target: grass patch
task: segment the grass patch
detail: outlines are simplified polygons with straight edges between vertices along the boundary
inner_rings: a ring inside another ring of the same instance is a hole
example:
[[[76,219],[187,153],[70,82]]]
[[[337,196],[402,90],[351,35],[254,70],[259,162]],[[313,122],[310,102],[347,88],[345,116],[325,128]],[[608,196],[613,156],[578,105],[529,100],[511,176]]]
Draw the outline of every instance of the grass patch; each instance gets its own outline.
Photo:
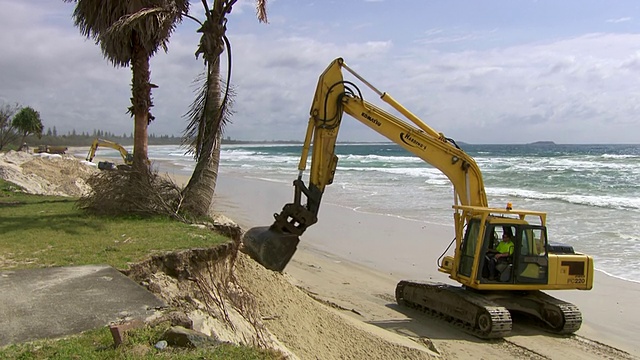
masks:
[[[86,214],[76,207],[76,198],[32,195],[19,192],[19,187],[0,179],[0,262],[0,270],[95,264],[107,264],[120,269],[128,268],[127,263],[141,261],[153,254],[184,249],[214,246],[231,240],[226,237],[207,229],[192,226],[171,219],[158,217],[148,218],[100,217]],[[250,347],[223,345],[209,349],[185,349],[170,347],[158,351],[154,346],[161,338],[169,324],[159,326],[130,330],[123,344],[116,349],[109,329],[105,327],[62,339],[54,340],[40,340],[29,343],[10,345],[0,349],[0,359],[195,359],[283,359],[282,355],[278,352]]]
[[[151,328],[130,330],[125,340],[118,348],[114,348],[110,331],[106,328],[89,331],[77,336],[56,340],[47,340],[24,344],[11,345],[0,350],[0,358],[5,359],[76,359],[80,360],[143,359],[183,359],[187,360],[220,359],[256,360],[261,359],[269,360],[282,359],[282,355],[273,351],[247,347],[239,347],[231,345],[223,344],[214,348],[188,349],[168,347],[163,350],[158,350],[154,346],[162,337],[163,332],[168,328],[168,323]]]
[[[138,262],[151,255],[176,250],[201,247],[210,247],[230,240],[225,237],[209,230],[161,217],[147,218],[101,217],[88,215],[75,207],[76,199],[60,197],[31,195],[12,191],[15,187],[4,181],[0,181],[0,269],[11,269],[96,264],[107,264],[120,269],[126,268],[128,262]]]

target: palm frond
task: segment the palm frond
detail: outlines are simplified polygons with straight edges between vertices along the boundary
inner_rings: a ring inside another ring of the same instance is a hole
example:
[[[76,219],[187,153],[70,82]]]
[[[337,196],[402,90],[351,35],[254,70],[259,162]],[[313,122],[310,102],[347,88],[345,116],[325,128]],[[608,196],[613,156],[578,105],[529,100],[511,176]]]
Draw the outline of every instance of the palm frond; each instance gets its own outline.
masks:
[[[220,6],[220,14],[230,14],[232,10],[233,5],[238,1],[236,0],[224,0],[219,2]]]
[[[205,10],[206,19],[198,30],[202,35],[199,46],[196,52],[196,59],[201,53],[208,70],[197,79],[200,86],[197,95],[185,117],[188,117],[188,124],[184,132],[184,140],[183,144],[188,145],[196,160],[200,159],[203,151],[209,151],[203,147],[208,139],[217,138],[231,121],[233,97],[233,90],[231,86],[231,66],[232,62],[230,42],[226,36],[226,14],[230,13],[237,0],[214,0],[210,9],[206,0],[200,0]],[[226,81],[216,80],[221,83],[210,83],[212,77],[206,74],[212,74],[212,67],[220,66],[220,57],[225,47],[227,51],[227,72]],[[257,16],[260,22],[268,22],[266,12],[267,0],[256,0]],[[220,104],[212,104],[213,100]],[[223,95],[221,99],[216,96]],[[220,91],[224,86],[224,92]],[[212,90],[218,88],[217,92]]]
[[[267,12],[266,7],[267,9],[267,0],[256,0],[256,15],[259,22],[264,23],[268,23]]]
[[[231,87],[232,61],[232,56],[231,45],[229,40],[224,33],[223,38],[227,51],[227,62],[228,66],[227,73],[227,77],[226,81],[222,81],[221,88],[224,86],[225,89],[224,96],[221,103],[220,112],[218,120],[215,125],[219,132],[223,133],[225,128],[227,124],[231,122],[232,108],[234,92]]]
[[[74,24],[78,27],[82,35],[92,39],[100,45],[104,56],[116,66],[127,66],[131,57],[132,47],[132,35],[135,33],[139,43],[149,55],[153,55],[161,46],[167,52],[169,37],[173,32],[177,24],[181,22],[183,16],[188,13],[190,4],[189,0],[140,0],[136,1],[104,0],[97,2],[93,0],[63,0],[67,2],[75,2],[76,6],[73,13]]]
[[[196,77],[193,82],[194,86],[197,87],[196,96],[185,116],[188,120],[188,124],[184,132],[183,145],[189,145],[189,152],[193,154],[196,159],[199,157],[202,143],[201,138],[205,131],[201,131],[205,121],[205,106],[207,98],[208,87],[207,76],[207,72],[205,71]]]
[[[220,107],[216,113],[218,120],[214,123],[220,123],[216,131],[216,127],[212,121],[208,127],[205,114],[205,106],[208,100],[208,90],[207,75],[206,71],[197,76],[193,83],[197,89],[196,93],[196,97],[184,117],[188,119],[188,124],[183,134],[183,140],[182,145],[188,146],[187,154],[192,154],[196,160],[200,157],[203,147],[205,137],[216,137],[218,132],[224,133],[226,126],[231,123],[235,94],[235,89],[225,81],[221,81],[219,86],[226,89],[226,101]]]
[[[116,36],[120,34],[126,34],[133,29],[138,33],[139,39],[148,52],[152,53],[156,51],[159,44],[166,52],[169,38],[177,26],[182,20],[182,14],[173,4],[165,7],[159,7],[143,9],[135,13],[123,16],[117,21],[106,31],[106,35],[115,34]]]
[[[122,16],[107,29],[100,34],[97,38],[106,57],[116,66],[126,66],[131,58],[133,50],[133,45],[131,41],[135,34],[137,41],[137,45],[141,46],[144,52],[150,56],[154,55],[160,47],[166,52],[168,49],[169,38],[175,29],[178,23],[182,21],[183,14],[179,8],[172,4],[166,6],[142,9],[134,13]]]

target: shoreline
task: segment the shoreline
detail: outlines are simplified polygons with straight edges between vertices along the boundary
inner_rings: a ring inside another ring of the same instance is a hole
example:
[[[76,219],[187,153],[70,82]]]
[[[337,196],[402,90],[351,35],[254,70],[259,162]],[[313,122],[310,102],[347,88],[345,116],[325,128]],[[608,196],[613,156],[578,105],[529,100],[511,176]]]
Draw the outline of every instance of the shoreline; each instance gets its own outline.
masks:
[[[159,174],[166,175],[177,184],[181,186],[186,186],[191,174],[182,169],[181,167],[167,160],[154,160],[152,164],[158,171]],[[419,223],[429,227],[434,226],[439,227],[443,225],[437,224],[391,214],[382,214],[363,211],[356,208],[342,206],[345,208],[359,214],[381,216],[385,216],[397,218],[401,220]],[[596,266],[595,271],[612,278],[635,284],[640,284],[640,280],[629,279],[608,273],[606,270],[598,269]],[[118,157],[110,157],[100,156],[96,152],[96,156],[93,162],[97,164],[98,161],[108,160],[109,161],[115,161],[122,160]],[[82,152],[87,153],[90,147],[70,147],[68,151],[69,154]],[[283,185],[283,183],[259,178],[249,178],[252,180],[273,183]],[[225,177],[236,177],[232,174],[219,174],[219,179]],[[291,200],[290,198],[286,198],[281,205]],[[281,210],[276,207],[273,212]],[[328,203],[325,198],[323,205]],[[82,157],[76,154],[75,157]],[[288,183],[285,185],[291,188]],[[446,225],[447,229],[450,226]],[[225,197],[223,195],[218,197]],[[341,206],[337,205],[333,204],[335,206]]]
[[[525,199],[516,200],[526,207],[549,212],[547,221],[555,223],[550,229],[550,242],[573,244],[576,251],[594,256],[596,270],[629,282],[640,283],[636,274],[640,271],[635,253],[625,250],[632,245],[636,227],[631,217],[633,212],[620,213],[622,223],[616,226],[616,215],[618,211],[614,209],[603,210],[590,207],[582,209],[577,202],[567,208],[562,205],[551,203],[540,204],[525,197]],[[332,201],[359,212],[386,214],[430,224],[451,225],[450,198],[438,193],[438,203],[433,206],[423,202],[431,195],[417,194],[421,199],[406,206],[402,204],[386,206],[382,197],[371,200],[364,192],[361,199],[357,197],[361,190],[345,193],[343,184],[337,184],[337,188],[330,186],[322,199],[326,203]],[[167,170],[170,175],[183,174],[189,177],[193,169],[193,162],[191,158],[175,152],[173,148],[168,151],[163,147],[149,147],[153,157],[153,166],[162,170]],[[242,161],[228,160],[233,164],[221,165],[221,177],[226,172],[231,176],[250,176],[257,178],[268,178],[258,173],[251,176],[251,168],[256,164],[250,163],[245,167]],[[601,216],[607,219],[605,228],[594,228],[593,224],[587,229],[574,228],[581,222],[599,218]],[[281,170],[277,170],[276,181],[290,184],[296,174],[287,172],[286,176]],[[114,156],[114,162],[120,163],[117,152],[107,149],[103,152],[98,151],[98,155]],[[395,197],[401,198],[404,191],[392,191]],[[80,157],[86,153],[86,149],[80,148]],[[620,232],[608,230],[617,228],[626,230]],[[605,235],[599,236],[598,230],[603,230]],[[400,201],[391,199],[391,204]],[[235,156],[227,155],[231,160]],[[347,182],[346,187],[352,187]],[[613,252],[620,247],[619,252]],[[242,167],[236,170],[235,166]],[[386,189],[380,189],[384,193]]]
[[[606,276],[611,278],[614,279],[618,280],[635,284],[640,284],[640,280],[636,280],[628,279],[618,276],[611,274],[604,270],[600,269],[598,269],[594,267],[594,271],[597,272],[601,273]]]

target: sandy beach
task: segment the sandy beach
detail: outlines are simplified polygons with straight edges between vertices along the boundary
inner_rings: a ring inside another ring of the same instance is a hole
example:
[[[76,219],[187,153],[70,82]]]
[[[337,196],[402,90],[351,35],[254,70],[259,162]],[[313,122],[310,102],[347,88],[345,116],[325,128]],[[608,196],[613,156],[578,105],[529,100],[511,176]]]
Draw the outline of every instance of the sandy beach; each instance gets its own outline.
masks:
[[[640,346],[636,341],[640,328],[640,312],[633,306],[640,295],[640,284],[617,279],[600,272],[596,274],[594,289],[590,291],[555,291],[552,295],[575,304],[581,309],[584,321],[576,336],[563,337],[549,334],[534,328],[514,324],[513,334],[502,343],[480,341],[444,323],[396,306],[393,294],[397,282],[402,279],[427,280],[455,283],[437,271],[436,261],[453,237],[453,229],[395,217],[363,213],[331,204],[330,196],[326,196],[321,208],[318,222],[304,234],[299,248],[284,273],[291,276],[293,282],[324,300],[338,305],[354,318],[397,334],[430,338],[436,347],[457,358],[488,358],[511,351],[502,347],[517,346],[549,359],[624,358],[640,357]],[[294,188],[285,184],[236,177],[222,173],[218,179],[216,209],[232,218],[245,229],[255,226],[270,225],[275,212],[292,199]]]

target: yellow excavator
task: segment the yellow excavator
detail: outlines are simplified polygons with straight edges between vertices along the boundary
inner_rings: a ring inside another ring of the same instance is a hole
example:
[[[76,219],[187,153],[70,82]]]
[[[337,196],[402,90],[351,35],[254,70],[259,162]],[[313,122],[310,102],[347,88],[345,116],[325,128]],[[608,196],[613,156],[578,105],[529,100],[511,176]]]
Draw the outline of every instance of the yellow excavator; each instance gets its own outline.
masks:
[[[133,154],[129,153],[124,147],[117,143],[104,139],[96,138],[92,143],[88,154],[86,158],[87,161],[92,162],[98,148],[99,147],[106,147],[118,150],[124,162],[124,165],[118,165],[117,168],[123,167],[128,168],[133,165]],[[102,161],[98,163],[98,168],[101,170],[112,170],[116,168],[116,166],[114,163],[106,161]]]
[[[593,258],[574,251],[571,246],[548,243],[545,212],[514,209],[510,204],[502,208],[489,207],[480,170],[475,161],[450,139],[430,127],[386,93],[381,92],[346,65],[342,58],[337,58],[320,76],[314,98],[298,170],[299,174],[294,183],[294,201],[283,206],[282,212],[274,214],[275,220],[271,226],[250,228],[243,237],[243,251],[268,269],[282,272],[293,255],[303,231],[315,223],[325,187],[333,182],[338,159],[335,153],[335,145],[343,114],[348,114],[444,173],[454,186],[453,217],[455,229],[454,256],[444,256],[438,268],[462,286],[401,280],[394,291],[399,305],[419,309],[455,323],[481,338],[500,338],[509,334],[512,327],[512,311],[528,314],[541,321],[546,329],[559,334],[573,333],[581,327],[582,315],[576,306],[548,295],[543,290],[577,289],[590,290],[593,284]],[[376,93],[385,102],[404,116],[405,121],[364,100],[360,91],[354,83],[343,79],[342,70],[346,70]],[[499,239],[505,233],[512,238],[511,250],[491,269]],[[301,179],[311,150],[311,165],[308,187]]]

